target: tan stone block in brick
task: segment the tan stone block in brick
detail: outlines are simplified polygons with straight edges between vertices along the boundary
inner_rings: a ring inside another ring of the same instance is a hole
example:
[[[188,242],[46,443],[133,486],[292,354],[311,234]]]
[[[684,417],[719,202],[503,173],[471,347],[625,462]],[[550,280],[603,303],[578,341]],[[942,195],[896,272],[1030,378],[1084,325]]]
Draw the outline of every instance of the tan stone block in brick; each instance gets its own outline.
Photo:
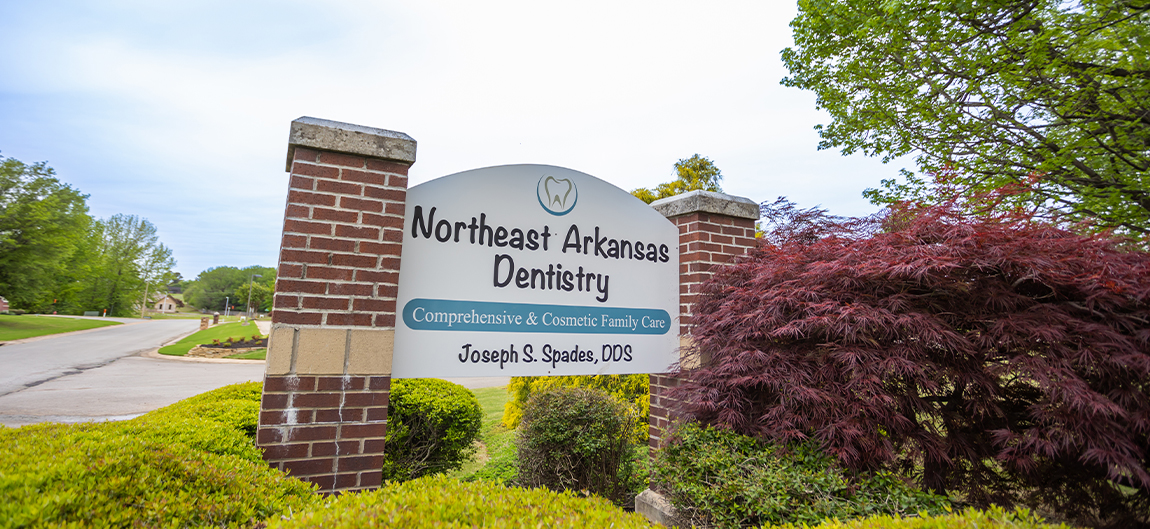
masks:
[[[290,373],[293,341],[295,327],[275,325],[270,333],[266,361],[266,375],[281,375]]]
[[[394,330],[367,329],[351,331],[351,338],[348,363],[348,374],[361,375],[391,375],[394,341]]]
[[[348,329],[303,328],[299,330],[298,342],[295,367],[296,374],[303,375],[342,375],[344,371]]]

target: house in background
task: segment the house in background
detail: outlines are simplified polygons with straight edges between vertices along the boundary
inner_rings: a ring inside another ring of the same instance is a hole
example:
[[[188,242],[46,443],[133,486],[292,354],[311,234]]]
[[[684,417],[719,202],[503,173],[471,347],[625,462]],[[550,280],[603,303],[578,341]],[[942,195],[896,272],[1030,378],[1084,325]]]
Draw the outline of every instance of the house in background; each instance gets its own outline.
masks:
[[[162,313],[172,313],[176,312],[178,308],[183,308],[184,304],[182,301],[175,298],[170,295],[166,295],[154,303],[154,311]]]
[[[0,296],[0,312],[7,312],[9,309],[9,305],[8,301],[4,298]]]

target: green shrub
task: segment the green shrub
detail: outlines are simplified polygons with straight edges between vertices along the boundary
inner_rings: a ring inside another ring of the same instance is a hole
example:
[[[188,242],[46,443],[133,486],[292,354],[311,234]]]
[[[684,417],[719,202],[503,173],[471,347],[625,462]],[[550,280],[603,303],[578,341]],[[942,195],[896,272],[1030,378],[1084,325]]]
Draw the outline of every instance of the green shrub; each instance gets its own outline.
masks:
[[[632,434],[635,443],[647,443],[649,434],[648,422],[650,402],[649,375],[645,374],[624,375],[565,376],[559,377],[512,377],[507,389],[511,397],[505,405],[502,424],[510,430],[519,427],[525,405],[532,395],[555,387],[574,387],[598,389],[634,406],[636,410]]]
[[[433,476],[402,483],[392,483],[377,491],[345,494],[325,506],[282,520],[269,520],[269,529],[316,527],[343,529],[375,527],[425,527],[578,528],[611,527],[621,529],[651,527],[642,515],[624,512],[603,499],[537,489],[511,488],[488,482],[461,482],[441,476]]]
[[[772,523],[817,523],[826,518],[848,519],[880,514],[942,513],[950,505],[947,498],[916,490],[895,475],[884,473],[848,476],[833,464],[833,460],[812,446],[798,445],[785,450],[733,432],[688,423],[679,426],[671,436],[667,445],[656,453],[653,465],[653,486],[668,497],[683,515],[700,524],[734,527]]]
[[[205,452],[148,427],[148,423],[43,424],[0,430],[0,492],[0,518],[5,526],[20,527],[70,523],[94,527],[169,526],[253,527],[272,515],[309,508],[321,503],[312,486],[244,457]],[[195,426],[220,423],[205,420]],[[201,438],[207,444],[210,435]]]
[[[462,386],[441,379],[397,379],[392,381],[388,417],[383,474],[385,480],[404,481],[458,468],[473,455],[475,441],[482,423],[482,410],[474,394]]]
[[[842,521],[832,519],[815,526],[789,524],[769,527],[780,529],[935,529],[1071,529],[1065,524],[1054,525],[1045,523],[1039,518],[1027,510],[1006,511],[996,505],[984,512],[973,509],[969,509],[959,514],[950,514],[916,517],[905,517],[884,515],[861,519]]]
[[[518,484],[533,487],[541,486],[554,490],[585,490],[621,504],[629,503],[635,497],[631,494],[636,487],[632,483],[631,425],[634,419],[634,409],[600,390],[565,387],[557,387],[533,395],[525,407],[517,441],[519,465]]]
[[[233,455],[249,461],[262,463],[262,453],[255,444],[262,384],[253,382],[226,386],[192,397],[153,411],[130,421],[109,424],[109,428],[121,428],[125,433],[166,443],[177,442],[195,449],[219,455]]]

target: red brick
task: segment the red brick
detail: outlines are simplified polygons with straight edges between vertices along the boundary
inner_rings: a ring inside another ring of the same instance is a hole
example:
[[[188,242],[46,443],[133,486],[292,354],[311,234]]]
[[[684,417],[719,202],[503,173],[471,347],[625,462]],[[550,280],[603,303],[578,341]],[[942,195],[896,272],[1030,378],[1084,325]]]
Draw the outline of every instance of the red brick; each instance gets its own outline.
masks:
[[[381,406],[386,406],[389,400],[389,394],[382,392],[358,392],[354,393],[344,393],[344,406],[366,407]]]
[[[337,266],[348,266],[360,268],[375,268],[377,264],[378,258],[370,255],[342,254],[334,254],[330,264]]]
[[[360,479],[359,486],[362,488],[379,488],[382,484],[382,471],[371,471],[369,472],[364,472],[360,473]]]
[[[354,283],[346,284],[334,283],[328,285],[328,289],[327,294],[332,295],[359,296],[371,296],[373,292],[372,285],[364,283]]]
[[[309,266],[307,270],[307,277],[311,279],[323,279],[343,281],[348,281],[352,280],[353,273],[354,269],[346,269],[317,266]]]
[[[350,408],[343,407],[339,408],[316,410],[316,422],[338,422],[342,423],[351,422],[362,422],[364,414],[363,408]]]
[[[319,159],[321,163],[346,167],[361,168],[366,167],[366,162],[365,157],[361,156],[325,151],[321,151]]]
[[[347,196],[341,196],[339,202],[341,208],[375,212],[379,213],[383,211],[383,202],[376,200],[368,200]]]
[[[327,282],[289,280],[284,279],[277,282],[277,292],[288,293],[298,293],[325,294],[327,290]]]
[[[397,256],[401,255],[401,244],[397,243],[382,243],[368,242],[364,241],[359,243],[359,250],[361,253],[378,255]],[[374,267],[374,262],[371,266]]]
[[[346,439],[364,437],[383,437],[386,433],[386,423],[378,422],[379,423],[355,424],[345,424],[341,427],[340,434],[341,438]]]
[[[386,402],[389,398],[389,395],[382,406],[373,408],[368,408],[366,411],[366,416],[363,420],[370,421],[385,421],[387,418],[387,411]]]
[[[312,444],[312,456],[316,457],[320,457],[340,455],[358,455],[360,452],[359,447],[361,443],[357,440],[351,441],[342,441],[319,443]]]
[[[408,184],[408,180],[406,176],[393,175],[389,175],[388,185],[392,187],[398,187],[407,188]],[[406,175],[406,171],[402,174]]]
[[[279,428],[259,428],[257,432],[257,444],[260,445],[280,443],[281,441],[281,434]]]
[[[341,396],[337,393],[323,393],[302,393],[294,395],[293,406],[300,408],[334,408],[340,406],[341,402]],[[324,439],[334,439],[334,430],[330,437],[321,437]],[[300,353],[305,354],[305,350]]]
[[[297,324],[304,325],[320,325],[322,320],[322,315],[318,313],[311,313],[297,312],[280,309],[273,311],[273,323]]]
[[[403,175],[407,175],[410,165],[406,163],[386,160],[371,158],[367,158],[367,168],[374,171],[379,171],[397,173]]]
[[[315,179],[296,175],[292,175],[290,179],[289,186],[291,188],[309,191],[314,190]]]
[[[293,262],[319,264],[329,264],[329,254],[326,252],[286,249],[281,249],[280,262]]]
[[[401,202],[386,202],[385,205],[385,210],[384,212],[390,215],[395,215],[403,218],[406,214],[406,210],[405,203]]]
[[[341,172],[341,179],[347,181],[351,181],[376,185],[386,185],[387,175],[375,173],[370,173],[363,171],[359,171],[351,169],[343,169]]]
[[[334,488],[335,476],[330,474],[323,475],[317,475],[301,476],[301,480],[316,484],[318,491],[332,491]]]
[[[356,281],[360,281],[376,283],[397,283],[398,279],[398,271],[393,271],[357,270],[355,274]]]
[[[302,304],[302,308],[307,309],[338,310],[348,310],[349,304],[349,298],[343,298],[309,297],[304,297]]]
[[[318,390],[323,391],[337,391],[362,390],[366,384],[366,377],[341,377],[343,376],[333,377],[317,377]]]
[[[277,278],[292,279],[303,278],[303,269],[302,265],[286,264],[280,263],[277,270]],[[280,281],[277,279],[277,285]]]
[[[392,257],[388,257],[386,256],[381,258],[379,268],[382,270],[393,270],[398,271],[400,268],[400,256]]]
[[[336,195],[321,194],[294,190],[289,190],[287,203],[291,203],[321,206],[334,206],[336,202]]]
[[[289,474],[295,476],[303,476],[330,473],[332,472],[334,459],[330,458],[324,458],[320,459],[313,459],[290,461],[283,462],[283,469]]]
[[[368,197],[398,202],[404,202],[406,199],[406,195],[407,191],[404,189],[396,189],[371,186],[364,186],[363,194]]]
[[[285,220],[284,231],[292,233],[301,233],[323,235],[332,235],[332,225],[325,223],[308,222],[299,220],[290,220]]]
[[[368,454],[379,453],[384,453],[385,449],[385,438],[379,438],[377,439],[365,439],[363,442],[363,448],[362,453]]]
[[[381,284],[377,286],[377,291],[376,296],[380,298],[397,298],[398,287],[395,285],[391,285]]]
[[[389,391],[391,386],[391,377],[387,376],[376,376],[368,378],[367,385],[368,389],[380,391]]]
[[[316,187],[316,191],[334,193],[342,195],[352,195],[359,196],[363,194],[363,187],[361,184],[332,180],[319,180]]]
[[[395,324],[395,314],[380,314],[375,316],[374,325],[375,327],[384,328],[394,328]]]
[[[283,236],[280,240],[280,248],[307,248],[307,235],[292,235],[288,234]]]
[[[359,227],[344,225],[336,225],[335,235],[341,237],[377,240],[379,236],[380,229],[375,227]]]
[[[292,169],[292,174],[332,179],[338,178],[338,168],[321,166],[304,163],[294,162]]]
[[[357,326],[371,326],[371,314],[341,313],[330,313],[326,315],[325,325],[332,325]]]
[[[316,382],[314,376],[304,376],[284,375],[286,376],[265,377],[265,391],[286,391],[290,392],[303,391],[314,391]]]
[[[335,481],[333,487],[336,489],[351,489],[356,487],[358,483],[358,474],[356,473],[335,474]],[[344,471],[342,462],[344,458],[341,458],[339,463],[337,463],[340,467],[340,471]]]
[[[300,160],[312,162],[314,163],[318,158],[318,151],[308,148],[297,146],[294,151],[293,160]]]
[[[291,415],[285,410],[265,410],[260,413],[259,424],[265,426],[275,426],[305,424],[312,422],[313,415],[310,410],[295,410]]]
[[[278,308],[295,309],[300,308],[299,303],[299,296],[294,295],[276,294],[274,298],[274,307]]]
[[[270,445],[263,448],[265,459],[270,460],[295,459],[307,457],[309,445],[305,443],[299,444],[280,444]]]
[[[265,379],[264,393],[261,400],[261,410],[268,410],[283,409],[288,407],[289,396],[285,394],[272,394],[266,393],[268,386],[267,382]]]
[[[384,312],[394,312],[396,305],[395,300],[386,300],[354,298],[353,311]]]
[[[312,210],[312,218],[318,220],[323,220],[350,223],[357,223],[359,220],[359,213],[351,211],[334,210],[330,209],[317,207]]]
[[[341,457],[337,460],[338,471],[342,472],[347,471],[359,471],[380,469],[383,463],[384,455],[363,455],[365,456]]]
[[[351,252],[355,251],[355,241],[348,240],[313,236],[309,242],[310,248],[317,250],[325,250]]]
[[[396,229],[388,229],[382,231],[382,240],[385,241],[392,242],[401,243],[403,239],[403,231]],[[398,253],[395,255],[399,255]]]

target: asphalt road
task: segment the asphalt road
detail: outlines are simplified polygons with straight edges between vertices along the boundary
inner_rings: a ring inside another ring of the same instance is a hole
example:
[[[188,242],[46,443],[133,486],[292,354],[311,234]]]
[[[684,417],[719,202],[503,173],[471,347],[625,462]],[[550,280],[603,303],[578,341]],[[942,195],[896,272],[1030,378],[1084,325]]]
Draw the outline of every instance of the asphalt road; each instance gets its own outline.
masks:
[[[198,362],[145,356],[141,354],[198,329],[198,320],[129,320],[126,324],[11,343],[0,348],[0,425],[13,426],[42,422],[69,422],[126,419],[224,385],[251,380],[263,380],[264,362]]]

